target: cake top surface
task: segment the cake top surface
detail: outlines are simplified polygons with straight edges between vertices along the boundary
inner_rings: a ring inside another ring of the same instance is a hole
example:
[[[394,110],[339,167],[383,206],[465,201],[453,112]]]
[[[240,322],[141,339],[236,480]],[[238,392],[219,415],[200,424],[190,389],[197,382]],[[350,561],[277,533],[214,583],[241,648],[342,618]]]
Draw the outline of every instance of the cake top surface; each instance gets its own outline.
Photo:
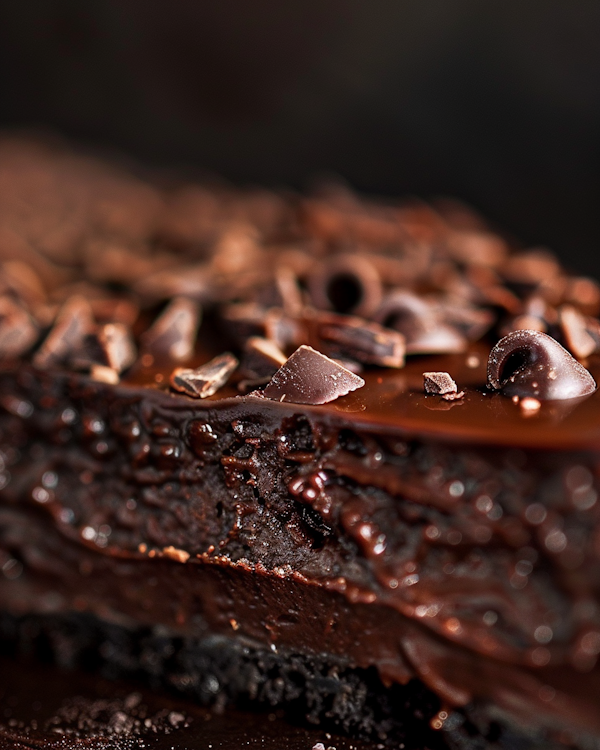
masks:
[[[369,428],[457,440],[538,447],[596,447],[600,442],[600,399],[590,376],[600,376],[600,286],[591,279],[569,275],[545,248],[524,249],[490,229],[472,210],[450,200],[428,205],[414,199],[400,203],[361,199],[339,184],[324,186],[309,197],[251,189],[241,190],[213,181],[193,184],[162,175],[143,176],[52,145],[14,139],[0,141],[0,355],[6,368],[27,367],[72,374],[106,385],[160,392],[171,402],[198,409],[200,399],[227,409],[232,399],[251,408],[301,409],[326,418],[350,420]],[[492,374],[489,356],[493,346],[507,334],[506,344]],[[448,393],[438,389],[444,379],[453,384]]]

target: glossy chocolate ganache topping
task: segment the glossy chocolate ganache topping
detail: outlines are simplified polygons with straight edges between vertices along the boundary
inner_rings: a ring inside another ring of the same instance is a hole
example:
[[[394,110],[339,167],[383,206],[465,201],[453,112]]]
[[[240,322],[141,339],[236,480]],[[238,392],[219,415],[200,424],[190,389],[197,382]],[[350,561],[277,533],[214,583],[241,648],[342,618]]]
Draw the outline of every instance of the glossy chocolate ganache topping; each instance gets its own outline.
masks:
[[[159,623],[189,636],[199,615],[216,631],[309,651],[320,638],[324,649],[364,668],[375,665],[386,682],[421,679],[443,702],[435,727],[442,728],[452,709],[481,701],[515,721],[553,732],[553,742],[600,734],[596,695],[600,649],[600,546],[597,539],[600,460],[600,398],[597,391],[600,289],[595,281],[567,274],[548,250],[514,248],[462,204],[366,201],[335,185],[308,197],[136,176],[50,146],[9,140],[0,144],[0,319],[2,472],[0,605],[20,612],[45,606],[44,584],[57,594],[55,609],[81,609],[118,620]],[[311,618],[290,602],[304,600],[330,615],[330,626]],[[249,576],[268,609],[244,605]],[[157,597],[145,585],[152,578],[170,595]],[[189,569],[203,568],[191,595]],[[226,601],[197,612],[197,601]],[[133,575],[139,594],[126,584]]]

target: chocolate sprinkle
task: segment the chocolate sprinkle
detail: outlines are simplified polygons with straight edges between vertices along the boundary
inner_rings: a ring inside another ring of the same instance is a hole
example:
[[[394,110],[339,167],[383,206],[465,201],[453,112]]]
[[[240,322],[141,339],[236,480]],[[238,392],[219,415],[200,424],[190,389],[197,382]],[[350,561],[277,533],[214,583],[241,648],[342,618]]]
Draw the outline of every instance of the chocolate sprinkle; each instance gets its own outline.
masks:
[[[224,385],[238,365],[238,360],[230,353],[224,353],[198,368],[193,369],[183,368],[175,368],[170,377],[170,384],[173,389],[194,398],[206,398],[212,395]]]
[[[302,345],[290,356],[286,362],[275,374],[263,392],[264,397],[274,400],[300,404],[316,405],[331,402],[365,385],[365,381],[328,357],[309,346]]]
[[[540,400],[564,400],[589,395],[596,390],[596,384],[590,373],[565,349],[554,339],[546,334],[532,330],[518,330],[500,340],[493,348],[488,358],[487,376],[488,388],[499,390],[507,396],[523,398],[531,397]]]

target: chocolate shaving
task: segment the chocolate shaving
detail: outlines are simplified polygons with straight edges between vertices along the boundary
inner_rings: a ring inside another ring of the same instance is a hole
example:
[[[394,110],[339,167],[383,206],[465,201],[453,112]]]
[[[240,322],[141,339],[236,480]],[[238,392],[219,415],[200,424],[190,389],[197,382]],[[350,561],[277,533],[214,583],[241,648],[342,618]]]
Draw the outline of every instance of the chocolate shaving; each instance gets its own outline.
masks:
[[[298,348],[275,374],[262,393],[267,398],[291,403],[315,405],[328,403],[365,385],[365,381],[328,357],[309,346],[303,345]]]
[[[31,317],[21,306],[9,297],[0,297],[0,359],[8,359],[18,357],[23,354],[32,347],[38,336],[38,329]]]
[[[593,337],[587,330],[585,317],[571,305],[563,305],[559,310],[559,318],[561,330],[567,347],[574,356],[578,359],[585,359],[596,350],[597,346]]]
[[[120,373],[129,367],[135,362],[137,354],[134,342],[127,327],[122,324],[116,323],[111,323],[101,326],[97,334],[98,340],[102,348],[105,359],[108,367]]]
[[[375,319],[386,327],[399,331],[405,337],[407,354],[456,353],[463,351],[466,347],[467,342],[464,336],[457,330],[441,321],[436,314],[435,309],[425,300],[410,292],[399,291],[388,295],[377,312]]]
[[[148,330],[142,335],[141,340],[144,350],[156,357],[180,361],[186,361],[193,355],[196,335],[200,320],[200,308],[197,303],[184,297],[176,297],[169,304]]]
[[[351,359],[362,363],[394,368],[404,367],[405,339],[401,333],[381,326],[376,323],[367,322],[360,318],[332,313],[318,312],[307,318],[310,342],[333,358],[340,359]]]
[[[249,378],[256,379],[270,378],[286,361],[286,356],[273,341],[260,337],[251,337],[245,342],[244,351],[243,368],[244,372]]]
[[[74,296],[67,300],[58,312],[53,326],[40,348],[34,356],[33,363],[36,367],[45,368],[64,362],[71,355],[84,346],[85,339],[93,330],[94,325],[90,305],[84,297]]]
[[[238,360],[231,353],[224,353],[198,368],[193,369],[183,368],[177,368],[171,373],[170,384],[173,389],[194,398],[205,398],[211,396],[224,385],[238,365]]]

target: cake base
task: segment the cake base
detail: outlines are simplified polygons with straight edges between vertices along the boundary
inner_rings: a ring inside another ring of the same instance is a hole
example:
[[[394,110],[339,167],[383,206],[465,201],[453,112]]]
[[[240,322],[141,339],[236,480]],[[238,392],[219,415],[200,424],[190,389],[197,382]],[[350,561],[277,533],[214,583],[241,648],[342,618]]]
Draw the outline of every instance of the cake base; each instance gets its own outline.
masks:
[[[475,707],[449,714],[442,731],[433,728],[441,707],[438,698],[421,682],[413,679],[406,685],[384,686],[374,669],[353,668],[337,658],[270,650],[222,636],[213,636],[198,640],[174,636],[163,628],[129,630],[87,614],[27,615],[20,617],[4,612],[0,616],[0,652],[24,654],[68,668],[92,671],[110,679],[140,679],[153,690],[164,689],[219,709],[231,704],[243,709],[282,709],[291,722],[318,725],[324,731],[333,731],[407,750],[489,750],[496,747],[511,750],[549,750],[566,746],[550,744],[545,738],[525,735],[521,730],[481,719]]]

